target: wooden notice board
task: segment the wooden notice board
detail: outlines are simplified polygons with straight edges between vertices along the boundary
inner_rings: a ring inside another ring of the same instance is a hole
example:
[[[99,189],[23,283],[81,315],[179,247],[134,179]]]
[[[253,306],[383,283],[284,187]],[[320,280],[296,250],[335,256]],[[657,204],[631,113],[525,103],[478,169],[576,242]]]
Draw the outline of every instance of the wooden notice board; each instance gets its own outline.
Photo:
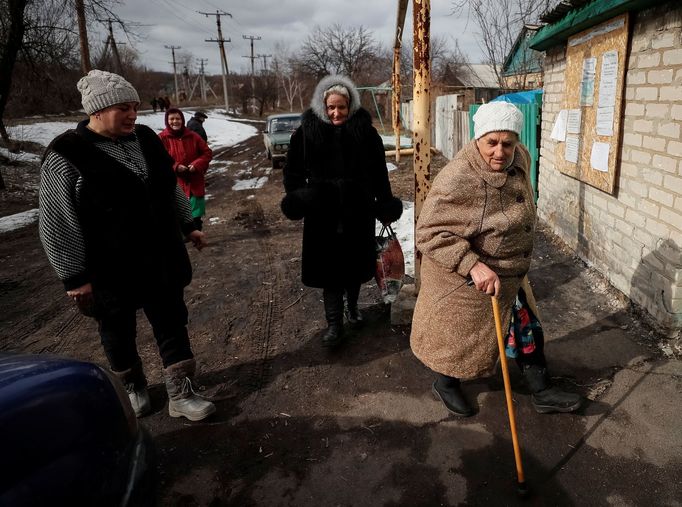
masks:
[[[565,141],[557,143],[555,154],[555,165],[563,173],[585,182],[608,193],[613,193],[620,154],[624,81],[628,41],[628,14],[626,13],[570,37],[567,45],[563,108],[560,114],[565,127]]]

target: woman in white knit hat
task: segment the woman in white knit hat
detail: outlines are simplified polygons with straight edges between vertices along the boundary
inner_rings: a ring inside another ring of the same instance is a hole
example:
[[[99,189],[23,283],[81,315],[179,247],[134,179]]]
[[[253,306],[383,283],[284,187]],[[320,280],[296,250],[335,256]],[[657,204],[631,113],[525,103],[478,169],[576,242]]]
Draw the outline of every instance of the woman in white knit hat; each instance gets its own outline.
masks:
[[[53,140],[45,153],[41,170],[40,197],[40,236],[49,260],[63,283],[67,294],[85,314],[97,320],[102,345],[113,372],[126,387],[133,409],[138,417],[148,414],[151,408],[146,379],[136,345],[136,310],[142,307],[152,327],[163,363],[171,416],[200,420],[215,412],[215,406],[194,393],[191,387],[196,365],[187,331],[187,310],[183,297],[183,289],[191,281],[191,267],[183,240],[190,241],[200,250],[205,244],[204,236],[194,225],[188,200],[178,187],[173,169],[173,161],[154,131],[136,122],[140,100],[134,87],[120,75],[94,69],[78,81],[83,107],[89,118]]]
[[[581,405],[581,397],[550,385],[543,350],[543,337],[534,300],[526,279],[532,255],[536,217],[529,172],[530,158],[528,151],[519,141],[524,119],[521,111],[511,103],[493,102],[481,106],[473,117],[475,136],[436,177],[422,208],[416,228],[416,245],[422,255],[421,286],[413,318],[411,347],[415,355],[437,375],[431,390],[453,415],[466,417],[475,413],[460,388],[460,379],[470,379],[490,374],[496,362],[498,353],[490,296],[498,296],[504,325],[508,325],[507,355],[516,358],[532,393],[532,402],[537,412],[568,412],[576,410]]]

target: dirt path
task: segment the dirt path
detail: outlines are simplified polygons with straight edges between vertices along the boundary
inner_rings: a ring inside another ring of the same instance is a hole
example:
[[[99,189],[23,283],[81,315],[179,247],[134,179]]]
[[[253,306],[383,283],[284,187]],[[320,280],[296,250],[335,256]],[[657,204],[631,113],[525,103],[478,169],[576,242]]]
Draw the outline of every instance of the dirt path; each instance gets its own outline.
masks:
[[[479,413],[467,421],[450,418],[429,393],[431,375],[409,351],[409,327],[393,327],[372,283],[363,286],[360,301],[368,323],[334,354],[323,350],[319,343],[324,324],[320,292],[300,284],[300,239],[303,223],[285,220],[278,207],[282,194],[281,170],[273,170],[264,155],[259,135],[238,145],[217,151],[217,160],[208,173],[206,230],[211,245],[202,252],[191,252],[195,280],[185,292],[190,314],[190,334],[201,371],[201,391],[217,403],[218,413],[206,422],[194,423],[168,418],[159,357],[147,323],[140,317],[139,347],[151,385],[154,413],[140,421],[152,433],[158,448],[160,476],[157,501],[164,506],[283,505],[514,505],[514,470],[501,382],[497,377],[469,383],[465,386]],[[596,399],[608,390],[614,375],[635,358],[646,363],[652,356],[635,343],[645,333],[620,299],[564,250],[540,233],[533,272],[539,302],[546,310],[548,335],[559,337],[548,346],[557,380]],[[616,498],[631,504],[644,504],[655,494],[674,495],[676,485],[661,484],[660,474],[675,471],[609,455],[586,445],[590,413],[537,418],[522,388],[517,393],[517,414],[523,436],[527,475],[534,479],[538,505],[591,505],[591,494],[620,477]],[[45,259],[35,225],[4,235],[0,244],[0,350],[55,353],[105,363],[93,321],[77,314]],[[390,174],[395,194],[412,200],[411,159]],[[232,190],[236,181],[268,177],[262,189]],[[587,362],[575,350],[588,335],[597,353]],[[600,305],[584,304],[587,286],[596,288]],[[610,412],[597,401],[589,408],[597,414]]]

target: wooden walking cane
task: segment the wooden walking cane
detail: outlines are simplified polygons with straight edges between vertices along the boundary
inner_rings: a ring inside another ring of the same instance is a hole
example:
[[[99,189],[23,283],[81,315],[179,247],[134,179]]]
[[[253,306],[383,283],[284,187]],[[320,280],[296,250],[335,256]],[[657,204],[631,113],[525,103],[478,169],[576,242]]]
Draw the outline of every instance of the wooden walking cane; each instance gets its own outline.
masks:
[[[517,434],[515,416],[507,360],[505,353],[505,349],[504,338],[498,301],[496,296],[492,296],[492,305],[495,322],[496,332],[502,370],[507,407],[509,417],[512,440],[517,474],[517,493],[521,496],[525,496],[529,493],[525,480],[521,456],[520,447]]]

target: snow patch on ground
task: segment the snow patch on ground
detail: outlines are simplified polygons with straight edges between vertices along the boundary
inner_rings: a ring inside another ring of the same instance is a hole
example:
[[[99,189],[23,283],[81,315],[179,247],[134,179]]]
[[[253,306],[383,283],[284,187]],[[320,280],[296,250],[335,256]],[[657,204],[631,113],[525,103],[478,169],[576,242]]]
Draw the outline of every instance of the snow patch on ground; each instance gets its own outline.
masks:
[[[27,211],[4,217],[0,218],[0,234],[24,227],[33,223],[38,220],[38,216],[39,212],[38,207]]]
[[[398,168],[395,164],[388,162],[386,164],[388,172],[390,172],[398,169]]]
[[[386,146],[395,147],[395,136],[387,135],[381,135],[382,140],[385,147]],[[405,136],[400,136],[399,142],[401,148],[407,148],[412,147],[412,138]]]
[[[225,115],[209,111],[207,120],[203,124],[208,136],[208,144],[212,147],[221,147],[232,146],[244,141],[260,131],[255,127],[232,121]],[[13,126],[8,129],[11,137],[20,141],[34,141],[46,147],[57,135],[76,127],[77,122],[51,121],[47,121],[30,124]],[[147,125],[158,133],[165,129],[165,112],[140,112],[136,123]],[[184,110],[186,122],[194,115],[194,110]]]
[[[237,181],[233,186],[231,190],[248,190],[261,188],[268,181],[268,177],[255,177],[257,178],[246,179]]]
[[[404,258],[405,264],[405,274],[414,277],[414,203],[410,201],[402,201],[403,205],[403,213],[400,219],[391,225],[400,243]],[[378,235],[382,226],[377,220],[376,225],[376,234]]]
[[[8,160],[13,161],[26,162],[30,163],[35,162],[40,162],[42,156],[35,154],[26,152],[12,153],[8,149],[0,147],[0,154],[8,159]]]

